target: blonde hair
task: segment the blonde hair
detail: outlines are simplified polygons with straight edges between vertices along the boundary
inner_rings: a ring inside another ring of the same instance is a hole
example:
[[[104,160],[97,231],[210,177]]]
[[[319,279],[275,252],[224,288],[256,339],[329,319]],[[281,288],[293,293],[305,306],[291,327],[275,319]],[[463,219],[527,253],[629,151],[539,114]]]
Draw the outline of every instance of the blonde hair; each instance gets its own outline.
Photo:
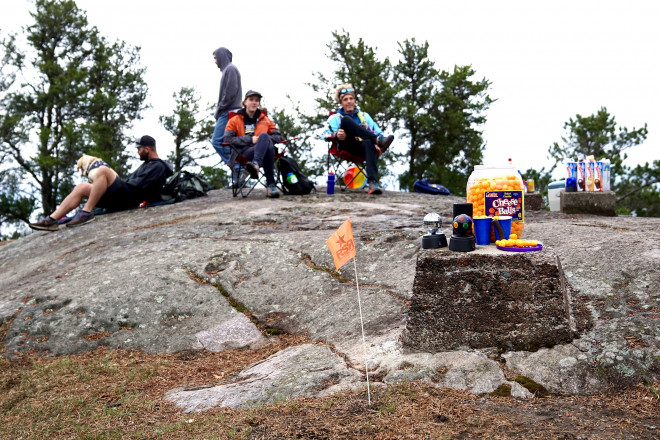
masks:
[[[341,94],[341,90],[344,89],[354,89],[352,85],[350,84],[342,84],[336,89],[335,93],[334,98],[337,103],[341,103],[341,99],[348,94],[352,94],[355,98],[355,92],[347,92],[343,94]]]

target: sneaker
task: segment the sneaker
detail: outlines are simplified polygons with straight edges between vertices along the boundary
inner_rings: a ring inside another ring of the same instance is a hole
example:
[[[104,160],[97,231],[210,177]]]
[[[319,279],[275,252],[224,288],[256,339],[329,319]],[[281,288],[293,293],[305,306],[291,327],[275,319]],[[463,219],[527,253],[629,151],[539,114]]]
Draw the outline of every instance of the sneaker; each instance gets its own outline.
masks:
[[[379,183],[375,181],[371,181],[370,183],[369,181],[367,193],[369,194],[378,195],[382,194],[382,188]]]
[[[82,225],[90,222],[94,220],[95,218],[94,214],[92,213],[81,210],[75,215],[73,219],[66,224],[67,227],[74,227]]]
[[[251,161],[250,161],[246,163],[245,168],[248,172],[251,178],[256,179],[258,178],[259,172],[259,166]]]
[[[29,223],[29,227],[34,230],[51,231],[57,231],[59,228],[58,221],[54,220],[48,216],[46,216],[40,221],[36,223]]]
[[[389,147],[392,143],[394,139],[394,135],[390,135],[386,137],[382,135],[379,135],[376,143],[380,150],[381,154],[385,152]]]
[[[275,184],[269,184],[266,189],[266,194],[267,198],[278,198],[279,196],[279,192]]]

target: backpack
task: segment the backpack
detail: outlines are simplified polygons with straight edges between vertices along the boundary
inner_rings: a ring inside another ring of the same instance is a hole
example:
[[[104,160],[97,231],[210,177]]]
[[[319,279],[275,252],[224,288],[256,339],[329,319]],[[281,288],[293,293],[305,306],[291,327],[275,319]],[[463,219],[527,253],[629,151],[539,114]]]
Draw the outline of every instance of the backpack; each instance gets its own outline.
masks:
[[[427,179],[423,179],[415,181],[414,186],[414,191],[420,193],[432,194],[437,195],[450,195],[450,191],[445,187],[443,185],[430,183]]]
[[[293,195],[304,195],[308,194],[313,190],[315,190],[314,183],[309,180],[300,170],[295,160],[289,157],[280,157],[277,162],[277,167],[284,194]],[[291,172],[296,179],[287,178],[287,177]]]
[[[163,200],[170,200],[174,199],[177,202],[202,196],[205,196],[209,188],[208,183],[203,180],[196,174],[183,170],[175,173],[167,179],[162,189],[161,196]]]

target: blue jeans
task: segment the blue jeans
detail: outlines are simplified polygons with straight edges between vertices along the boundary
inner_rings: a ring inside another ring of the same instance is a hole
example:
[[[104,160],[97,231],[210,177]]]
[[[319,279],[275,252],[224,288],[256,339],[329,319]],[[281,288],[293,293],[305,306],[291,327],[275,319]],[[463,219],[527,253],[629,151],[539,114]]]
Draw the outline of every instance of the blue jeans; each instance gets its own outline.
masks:
[[[229,161],[231,153],[231,149],[229,146],[225,146],[221,145],[224,139],[224,134],[225,130],[228,120],[228,112],[223,112],[217,119],[211,142],[214,148],[221,158],[227,165]]]
[[[274,170],[274,164],[275,150],[273,142],[269,135],[265,133],[259,135],[257,143],[251,146],[245,147],[240,151],[240,154],[256,164],[262,167],[266,180],[267,185],[275,183]]]

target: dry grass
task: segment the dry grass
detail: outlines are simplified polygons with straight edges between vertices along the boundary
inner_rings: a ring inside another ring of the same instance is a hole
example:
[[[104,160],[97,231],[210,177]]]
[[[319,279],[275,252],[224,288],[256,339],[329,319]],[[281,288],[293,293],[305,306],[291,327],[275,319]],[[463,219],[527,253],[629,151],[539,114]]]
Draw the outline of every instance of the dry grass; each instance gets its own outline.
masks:
[[[163,399],[165,392],[178,386],[223,383],[252,363],[289,346],[307,342],[304,338],[282,335],[280,344],[273,344],[257,351],[235,350],[222,353],[191,351],[168,355],[149,355],[134,351],[99,349],[90,353],[50,359],[30,358],[11,360],[0,358],[0,439],[271,439],[337,439],[352,438],[393,439],[658,439],[660,431],[658,384],[635,388],[605,396],[579,397],[553,397],[523,401],[506,398],[473,395],[462,391],[435,388],[426,384],[410,383],[373,390],[371,408],[364,393],[343,392],[323,399],[302,398],[248,410],[215,409],[195,414],[185,414]],[[4,336],[6,324],[0,328],[0,338]]]

